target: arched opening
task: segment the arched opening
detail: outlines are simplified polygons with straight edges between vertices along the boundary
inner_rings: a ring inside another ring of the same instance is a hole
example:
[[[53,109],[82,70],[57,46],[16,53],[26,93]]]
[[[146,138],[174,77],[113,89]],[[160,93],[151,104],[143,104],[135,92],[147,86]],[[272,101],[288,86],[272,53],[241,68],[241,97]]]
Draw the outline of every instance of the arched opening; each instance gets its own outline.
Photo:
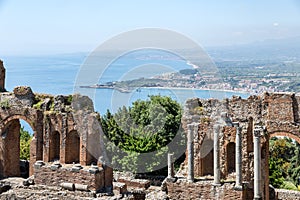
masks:
[[[1,131],[0,146],[0,175],[3,177],[21,177],[25,178],[29,177],[30,157],[30,146],[31,140],[33,136],[33,131],[30,125],[25,121],[20,118],[15,117],[8,121],[5,126]]]
[[[300,138],[292,133],[284,132],[279,132],[275,132],[270,134],[269,147],[269,151],[265,151],[269,154],[268,156],[268,161],[267,161],[269,169],[269,180],[270,184],[277,188],[297,190],[299,188],[300,184],[299,180],[300,176],[300,143],[299,145]]]
[[[20,173],[21,177],[25,178],[29,177],[29,173],[30,155],[30,144],[33,137],[33,131],[30,125],[25,121],[21,119],[20,122],[21,126],[20,133]]]
[[[80,138],[77,132],[78,131],[73,130],[67,134],[66,141],[66,158],[65,162],[68,163],[79,163],[80,153]]]
[[[50,149],[49,147],[50,151],[50,156],[49,154],[50,161],[55,161],[60,160],[60,135],[58,131],[54,131],[54,133],[53,131],[50,137]]]
[[[227,173],[229,174],[235,172],[235,153],[236,155],[235,148],[235,144],[234,142],[230,142],[229,144],[228,142],[226,149],[227,149],[226,153],[227,159]]]

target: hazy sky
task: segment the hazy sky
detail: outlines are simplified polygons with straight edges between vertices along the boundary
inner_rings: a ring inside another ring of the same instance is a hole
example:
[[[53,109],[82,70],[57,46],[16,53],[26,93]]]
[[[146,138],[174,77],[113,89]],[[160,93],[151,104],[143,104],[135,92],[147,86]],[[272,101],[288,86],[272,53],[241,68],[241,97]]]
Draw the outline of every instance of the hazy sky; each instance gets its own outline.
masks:
[[[150,27],[171,29],[189,37],[205,47],[210,46],[229,45],[254,42],[269,39],[284,38],[300,36],[300,4],[295,0],[250,0],[246,1],[238,0],[147,0],[125,0],[121,1],[87,0],[14,0],[0,0],[0,55],[25,54],[66,53],[91,51],[104,41],[117,34],[139,28]]]

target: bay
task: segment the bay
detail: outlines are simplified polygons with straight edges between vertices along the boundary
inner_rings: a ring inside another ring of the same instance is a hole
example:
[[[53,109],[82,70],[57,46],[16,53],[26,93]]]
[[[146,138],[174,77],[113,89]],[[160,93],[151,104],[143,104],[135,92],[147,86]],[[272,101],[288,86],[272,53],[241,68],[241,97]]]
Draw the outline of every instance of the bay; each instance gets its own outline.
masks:
[[[79,71],[81,66],[87,57],[87,53],[78,53],[74,54],[57,55],[41,56],[10,56],[2,57],[6,71],[6,89],[11,92],[15,86],[25,85],[31,87],[34,92],[41,93],[46,93],[55,95],[62,94],[66,95],[73,94],[76,90],[74,86]],[[83,94],[92,92],[93,96],[89,95],[93,100],[96,112],[97,110],[102,116],[108,109],[115,113],[120,106],[129,106],[134,101],[140,99],[145,100],[150,95],[158,95],[169,96],[183,105],[186,99],[195,97],[204,98],[218,98],[216,99],[230,98],[233,94],[247,99],[249,94],[236,92],[192,89],[180,88],[139,88],[127,93],[122,93],[118,91],[110,89],[81,89]],[[98,83],[103,83],[111,81],[123,80],[143,77],[148,78],[158,74],[177,71],[183,69],[190,68],[191,66],[176,56],[170,56],[169,54],[163,55],[159,52],[147,52],[146,57],[136,56],[132,54],[116,60],[108,67],[99,79]],[[139,66],[142,66],[139,71]]]

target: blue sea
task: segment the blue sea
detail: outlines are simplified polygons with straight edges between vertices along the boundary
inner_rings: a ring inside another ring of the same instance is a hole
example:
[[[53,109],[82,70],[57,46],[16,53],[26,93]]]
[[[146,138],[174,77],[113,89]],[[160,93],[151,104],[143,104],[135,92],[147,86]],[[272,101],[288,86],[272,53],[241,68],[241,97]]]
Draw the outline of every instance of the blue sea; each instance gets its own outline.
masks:
[[[233,95],[241,96],[246,99],[250,94],[243,93],[205,90],[187,89],[146,88],[137,88],[128,93],[123,93],[110,89],[101,89],[79,88],[76,84],[82,72],[82,68],[86,66],[87,61],[89,58],[87,53],[77,53],[75,54],[52,55],[46,56],[8,56],[0,58],[4,61],[4,65],[6,68],[6,89],[11,92],[14,87],[22,85],[31,87],[34,92],[41,93],[46,93],[55,95],[62,94],[71,94],[80,92],[84,95],[88,95],[93,99],[95,108],[101,115],[105,114],[108,108],[111,112],[116,112],[122,105],[129,106],[134,101],[140,99],[147,99],[149,95],[164,95],[169,96],[183,104],[189,98],[197,97],[204,98],[216,98],[221,99],[230,97]],[[98,77],[96,82],[91,82],[89,74],[86,77],[86,84],[96,84],[116,81],[121,80],[128,80],[136,78],[148,78],[157,75],[176,71],[193,67],[187,63],[188,62],[176,56],[166,52],[158,51],[148,51],[146,52],[134,52],[123,56],[112,61],[109,66],[101,66],[101,63],[93,68],[92,72],[94,73],[98,70],[102,72]]]

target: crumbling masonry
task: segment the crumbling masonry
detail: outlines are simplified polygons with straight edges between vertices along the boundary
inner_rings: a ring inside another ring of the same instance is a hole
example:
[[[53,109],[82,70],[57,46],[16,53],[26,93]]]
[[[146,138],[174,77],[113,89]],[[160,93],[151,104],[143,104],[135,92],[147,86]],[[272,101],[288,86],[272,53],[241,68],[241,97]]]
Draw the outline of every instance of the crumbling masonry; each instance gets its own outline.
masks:
[[[177,181],[167,181],[167,187],[168,195],[173,199],[183,199],[188,196],[191,199],[272,199],[274,195],[269,190],[269,168],[268,164],[269,152],[269,138],[276,136],[286,136],[295,140],[300,144],[300,123],[299,114],[300,97],[293,94],[270,94],[266,93],[260,96],[251,96],[247,99],[242,99],[239,97],[235,97],[221,101],[214,99],[205,100],[201,99],[191,99],[186,102],[183,119],[182,118],[183,126],[188,137],[187,157],[178,176],[182,175],[187,177],[187,181],[179,177]]]
[[[260,96],[251,96],[247,99],[242,99],[238,97],[222,100],[211,99],[207,100],[199,99],[191,99],[186,102],[182,123],[187,135],[187,142],[186,159],[178,173],[174,176],[173,155],[168,155],[168,176],[163,187],[170,199],[276,199],[274,193],[269,188],[268,166],[269,150],[269,138],[276,136],[286,136],[296,140],[300,144],[300,109],[299,111],[300,97],[293,94],[270,94],[266,93]],[[51,186],[61,186],[68,189],[89,190],[98,191],[104,189],[112,189],[112,169],[102,162],[104,154],[99,121],[99,115],[93,109],[93,102],[87,97],[76,95],[64,96],[60,95],[56,96],[33,93],[30,87],[19,86],[15,88],[13,92],[5,92],[5,69],[1,60],[0,63],[0,178],[16,176],[21,176],[20,159],[20,119],[26,121],[31,127],[34,133],[30,146],[30,152],[29,175],[34,175],[34,180],[36,184]],[[123,180],[128,185],[142,183]],[[300,199],[299,194],[293,194],[294,199]],[[150,186],[149,182],[145,182],[144,189]],[[124,189],[125,185],[115,186]]]
[[[5,92],[5,71],[2,60],[0,63],[0,90],[3,91],[0,95],[0,174],[1,178],[21,175],[20,166],[20,119],[26,121],[31,127],[33,131],[33,138],[30,145],[30,154],[29,175],[35,175],[35,183],[40,184],[58,186],[62,184],[81,184],[81,188],[88,190],[97,190],[112,187],[112,169],[104,165],[98,160],[102,153],[99,145],[101,141],[100,135],[101,129],[99,123],[99,114],[93,111],[93,102],[87,97],[78,95],[62,96],[63,95],[54,96],[43,94],[37,94],[33,93],[30,87],[20,86],[16,87],[13,92]]]

